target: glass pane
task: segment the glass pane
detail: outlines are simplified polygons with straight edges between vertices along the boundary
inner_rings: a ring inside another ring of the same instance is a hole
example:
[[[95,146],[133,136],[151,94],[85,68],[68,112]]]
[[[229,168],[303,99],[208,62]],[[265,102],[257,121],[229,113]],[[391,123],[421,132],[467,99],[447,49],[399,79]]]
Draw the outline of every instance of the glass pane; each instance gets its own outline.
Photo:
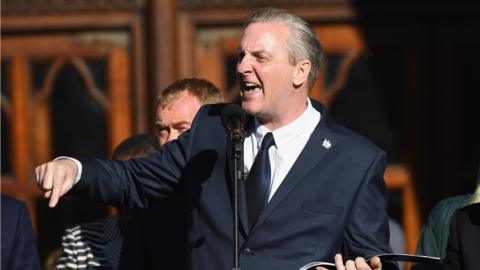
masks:
[[[225,68],[226,66],[225,76],[227,83],[226,91],[233,89],[238,85],[237,78],[236,68],[237,60],[237,56],[235,55],[226,55],[225,60]],[[237,93],[228,93],[230,95],[235,94]]]
[[[108,133],[107,114],[100,104],[88,94],[83,78],[76,68],[72,64],[67,64],[55,75],[50,98],[50,105],[52,158],[62,155],[72,156],[92,156],[102,158],[108,158]],[[42,262],[60,247],[61,239],[65,229],[81,223],[102,219],[108,215],[107,207],[94,202],[79,200],[72,197],[64,197],[56,208],[49,208],[47,200],[39,199],[36,202],[38,230],[38,241],[40,254]],[[106,89],[106,60],[90,60],[86,63],[98,89],[105,95]],[[43,85],[51,63],[39,62],[33,64],[32,69],[33,88],[38,91]]]
[[[36,63],[32,64],[32,90],[35,94],[40,91],[43,86],[45,78],[51,63],[45,62],[41,62],[43,63]]]
[[[9,97],[9,93],[8,89],[9,84],[8,77],[8,64],[6,61],[2,61],[1,64],[1,93],[3,97]]]
[[[87,94],[86,87],[79,72],[72,65],[66,65],[60,70],[55,79],[53,86],[53,93],[51,97],[52,141],[52,151],[53,157],[61,155],[69,155],[92,156],[103,158],[107,158],[107,132],[106,113],[99,103]],[[90,69],[99,89],[105,89],[105,62],[97,62],[88,63]]]
[[[1,175],[7,175],[12,173],[11,168],[10,152],[8,141],[9,143],[9,134],[10,130],[9,129],[8,122],[9,122],[3,109],[2,107],[1,118]]]
[[[1,115],[1,175],[7,175],[12,173],[11,168],[10,151],[8,142],[10,141],[9,135],[10,131],[9,124],[9,120],[6,116],[6,114],[2,106]],[[2,60],[1,67],[1,91],[2,97],[9,97],[8,88],[8,76],[7,63]]]
[[[386,106],[387,102],[382,90],[378,85],[376,76],[372,71],[370,58],[365,55],[360,55],[351,66],[348,72],[344,87],[336,94],[331,103],[330,113],[334,116],[336,120],[349,128],[358,132],[388,152],[389,162],[398,161],[400,158],[398,144],[399,146],[398,134],[397,129],[392,125],[390,108]],[[326,80],[329,86],[333,85],[335,81],[339,78],[341,63],[345,60],[346,55],[329,55],[327,63],[327,73]]]
[[[224,77],[225,75],[227,86],[224,90],[224,97],[227,102],[231,102],[240,103],[240,97],[238,87],[238,82],[236,72],[236,68],[237,56],[235,55],[225,55],[224,61],[225,63],[225,68],[226,66]]]

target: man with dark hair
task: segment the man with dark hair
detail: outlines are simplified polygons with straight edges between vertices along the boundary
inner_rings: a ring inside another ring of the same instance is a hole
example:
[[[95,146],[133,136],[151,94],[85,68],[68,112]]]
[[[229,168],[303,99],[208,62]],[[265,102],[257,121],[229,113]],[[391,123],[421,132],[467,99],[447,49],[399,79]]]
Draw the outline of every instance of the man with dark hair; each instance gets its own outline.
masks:
[[[125,160],[136,157],[145,157],[155,152],[160,150],[160,146],[157,141],[156,137],[150,134],[137,134],[139,135],[134,135],[121,142],[114,150],[112,156],[112,160]]]
[[[241,253],[239,258],[241,269],[297,269],[313,260],[331,261],[334,257],[337,269],[380,269],[382,264],[377,256],[367,263],[365,259],[380,253],[391,253],[388,241],[387,193],[383,177],[386,160],[384,152],[359,135],[341,126],[332,119],[322,105],[307,98],[318,72],[322,52],[319,41],[310,25],[300,18],[284,10],[272,8],[264,8],[255,11],[246,18],[238,54],[237,71],[243,110],[249,115],[245,127],[243,147],[243,162],[247,178],[240,183],[240,237]],[[152,199],[159,200],[181,196],[188,222],[188,251],[185,269],[226,269],[233,266],[234,258],[233,245],[232,154],[231,143],[222,123],[221,114],[225,104],[203,106],[197,114],[189,131],[184,132],[178,139],[166,144],[160,152],[145,159],[116,162],[85,158],[56,160],[36,167],[36,178],[39,185],[50,199],[50,206],[54,207],[60,197],[73,187],[73,193],[82,197],[113,204],[125,203],[143,207]],[[116,183],[111,183],[110,178],[119,179]],[[344,264],[342,255],[349,260]]]

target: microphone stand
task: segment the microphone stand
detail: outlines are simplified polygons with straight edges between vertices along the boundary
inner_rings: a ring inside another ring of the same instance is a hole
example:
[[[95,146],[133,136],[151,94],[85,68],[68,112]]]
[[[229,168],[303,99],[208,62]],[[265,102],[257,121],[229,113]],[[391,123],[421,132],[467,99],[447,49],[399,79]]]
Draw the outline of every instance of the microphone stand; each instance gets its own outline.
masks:
[[[229,136],[232,148],[232,158],[234,163],[233,174],[234,172],[233,195],[234,212],[233,221],[234,254],[233,270],[240,270],[239,261],[239,222],[239,185],[243,178],[243,162],[240,162],[243,157],[244,126],[246,122],[246,115],[242,108],[237,104],[229,104],[223,108],[221,115],[222,122]]]
[[[239,239],[239,203],[238,188],[240,181],[243,181],[243,163],[239,161],[242,156],[243,148],[243,136],[234,136],[238,134],[231,132],[232,150],[232,158],[234,161],[234,195],[233,202],[234,200],[234,221],[233,219],[234,226],[233,230],[234,236],[234,265],[232,270],[240,270],[239,261],[239,246],[240,248]]]

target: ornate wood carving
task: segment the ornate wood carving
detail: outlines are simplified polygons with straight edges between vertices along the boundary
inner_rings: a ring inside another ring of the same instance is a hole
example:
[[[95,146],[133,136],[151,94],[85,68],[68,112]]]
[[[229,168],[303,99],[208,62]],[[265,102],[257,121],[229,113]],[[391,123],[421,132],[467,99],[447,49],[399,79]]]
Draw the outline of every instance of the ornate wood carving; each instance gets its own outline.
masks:
[[[278,7],[281,6],[292,6],[296,7],[301,6],[308,6],[328,4],[332,4],[347,3],[347,0],[258,0],[254,1],[250,0],[181,0],[178,5],[182,9],[196,9],[219,8],[224,9],[247,8],[251,7],[272,6]]]
[[[141,10],[145,8],[147,0],[97,0],[93,1],[89,0],[37,0],[33,1],[23,0],[3,0],[1,4],[2,11],[2,15],[40,14],[63,13],[95,12],[116,11],[130,11]]]

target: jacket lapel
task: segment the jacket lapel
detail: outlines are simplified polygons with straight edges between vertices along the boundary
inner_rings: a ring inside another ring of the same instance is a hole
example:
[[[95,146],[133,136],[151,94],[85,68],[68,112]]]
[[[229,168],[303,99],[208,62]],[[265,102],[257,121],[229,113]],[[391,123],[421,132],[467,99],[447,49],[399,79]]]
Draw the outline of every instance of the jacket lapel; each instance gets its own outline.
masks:
[[[292,191],[296,186],[304,180],[305,176],[309,174],[311,171],[325,156],[335,145],[335,139],[330,129],[328,115],[322,107],[317,107],[315,108],[321,112],[321,119],[304,148],[274,195],[266,207],[259,216],[257,221],[251,231],[252,234],[278,206]]]

